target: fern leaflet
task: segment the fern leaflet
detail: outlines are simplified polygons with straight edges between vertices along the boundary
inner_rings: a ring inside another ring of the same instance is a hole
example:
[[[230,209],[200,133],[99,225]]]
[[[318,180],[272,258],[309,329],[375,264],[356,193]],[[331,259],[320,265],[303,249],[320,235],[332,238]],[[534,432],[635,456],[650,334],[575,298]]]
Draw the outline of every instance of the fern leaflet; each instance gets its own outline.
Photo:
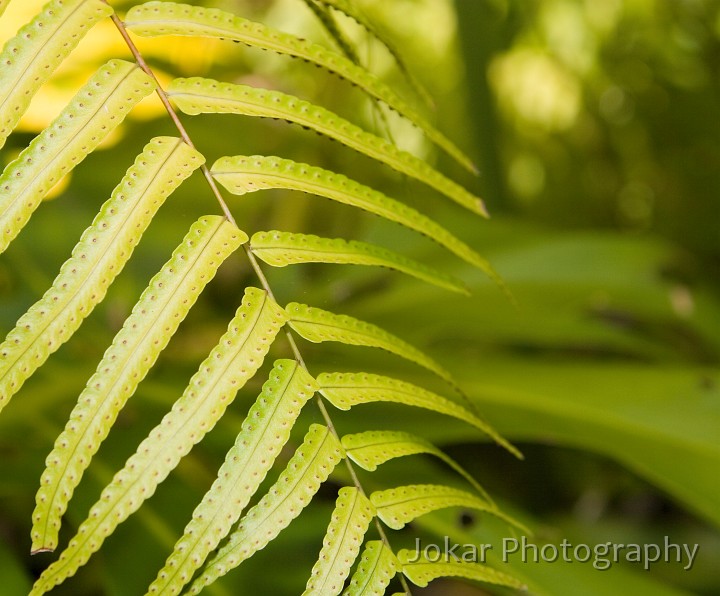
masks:
[[[496,506],[481,498],[469,492],[442,485],[427,485],[408,485],[375,492],[370,495],[370,500],[375,507],[379,518],[392,529],[399,530],[418,517],[435,510],[451,507],[459,507],[470,508],[490,513],[527,532],[526,528],[498,510]]]
[[[253,253],[265,262],[276,267],[282,267],[290,264],[305,263],[329,263],[366,265],[387,267],[407,274],[432,284],[467,295],[468,291],[462,283],[448,275],[389,250],[363,242],[324,238],[313,235],[275,231],[254,233],[250,243]]]
[[[90,460],[107,435],[119,412],[152,366],[205,286],[228,255],[248,238],[245,234],[219,216],[207,216],[194,224],[170,260],[152,280],[111,345],[81,394],[68,422],[47,459],[47,467],[41,479],[41,486],[36,498],[37,506],[33,516],[33,551],[55,550],[61,517],[71,496]]]
[[[289,318],[289,324],[300,336],[309,341],[316,343],[327,341],[334,341],[346,344],[379,348],[388,351],[413,362],[433,372],[455,387],[455,383],[450,374],[432,359],[413,346],[382,329],[376,326],[346,315],[338,315],[324,310],[298,303],[289,303],[285,308]]]
[[[375,515],[374,506],[356,487],[344,487],[339,490],[339,495],[328,527],[318,559],[313,568],[303,596],[332,596],[340,594],[351,567],[358,554],[368,527]]]
[[[341,442],[349,457],[362,468],[369,471],[375,471],[377,466],[395,458],[417,454],[430,454],[442,460],[474,487],[488,502],[492,504],[492,499],[476,480],[453,459],[444,453],[427,440],[407,432],[386,430],[379,431],[368,431],[343,436]]]
[[[477,563],[446,560],[431,561],[424,553],[402,549],[397,554],[397,558],[402,568],[403,574],[416,585],[424,588],[433,580],[439,577],[458,577],[524,590],[528,588],[514,578],[491,568]]]
[[[482,431],[517,457],[522,458],[520,452],[503,438],[489,425],[476,415],[457,403],[413,384],[383,376],[366,373],[322,373],[317,378],[320,388],[320,393],[336,407],[345,410],[362,403],[383,402],[397,403],[426,409],[454,417],[470,424]]]
[[[342,596],[382,596],[395,574],[401,570],[400,564],[392,551],[381,541],[367,541],[361,559],[355,572],[351,578],[349,585]]]

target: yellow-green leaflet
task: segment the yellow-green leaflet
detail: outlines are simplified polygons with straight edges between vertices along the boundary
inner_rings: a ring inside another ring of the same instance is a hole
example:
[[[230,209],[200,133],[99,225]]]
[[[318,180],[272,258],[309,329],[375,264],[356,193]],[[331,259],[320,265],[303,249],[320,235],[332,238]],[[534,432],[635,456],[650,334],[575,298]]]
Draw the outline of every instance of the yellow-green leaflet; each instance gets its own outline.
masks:
[[[303,406],[314,394],[317,387],[314,379],[294,360],[277,360],[260,394],[248,413],[234,445],[229,451],[215,481],[193,513],[192,518],[163,568],[148,590],[148,594],[178,594],[211,552],[228,533],[257,489],[288,439],[293,425]]]
[[[345,411],[361,403],[386,402],[398,403],[426,409],[454,417],[470,424],[482,431],[517,457],[522,458],[520,452],[497,433],[491,426],[467,409],[455,402],[413,384],[383,376],[367,373],[322,373],[317,378],[320,388],[320,393],[336,407]]]
[[[339,495],[328,527],[318,559],[313,568],[303,596],[333,596],[341,593],[345,581],[358,554],[368,527],[375,514],[374,508],[368,499],[355,487],[344,487],[339,490]]]
[[[71,258],[64,263],[51,288],[19,320],[0,347],[0,410],[4,407],[31,374],[76,331],[84,319],[103,298],[109,286],[124,266],[154,215],[171,192],[205,160],[202,156],[179,139],[168,137],[161,137],[152,140],[138,157],[73,250]]]
[[[36,596],[44,593],[76,572],[101,545],[105,538],[149,497],[181,459],[215,424],[245,382],[253,376],[262,363],[271,343],[286,320],[284,311],[271,300],[264,291],[247,287],[242,304],[229,324],[228,329],[191,379],[182,397],[175,402],[172,409],[141,443],[136,451],[104,490],[76,534],[58,560],[45,570],[34,586],[32,594]]]
[[[342,596],[382,596],[393,577],[401,570],[400,564],[392,551],[381,540],[367,541],[356,571],[351,578],[349,585]]]
[[[437,561],[428,559],[425,553],[402,549],[396,554],[404,575],[417,586],[426,587],[430,582],[439,577],[462,577],[468,579],[520,589],[526,589],[526,586],[514,578],[491,568],[477,563],[442,559]]]
[[[373,189],[348,178],[343,175],[306,164],[276,157],[256,156],[235,156],[219,158],[211,168],[212,176],[230,192],[237,195],[273,188],[292,189],[320,196],[359,208],[409,228],[427,236],[469,263],[484,271],[493,279],[499,279],[486,260],[444,228],[416,210]]]
[[[469,492],[442,485],[423,484],[425,485],[408,485],[375,492],[370,495],[370,500],[376,509],[378,517],[391,528],[398,530],[403,528],[406,524],[423,515],[432,511],[449,507],[459,507],[470,508],[491,513],[495,516],[508,522],[529,533],[527,529],[498,510],[496,506],[481,498]]]
[[[163,269],[153,278],[110,346],[81,394],[65,428],[56,441],[41,479],[41,486],[36,497],[37,506],[33,515],[32,551],[55,550],[60,521],[74,490],[93,456],[107,435],[119,412],[152,366],[206,285],[214,276],[219,266],[248,236],[220,216],[205,216],[195,223]]]
[[[9,0],[0,0],[0,17],[3,14],[9,3]]]
[[[136,65],[120,60],[112,60],[102,66],[48,127],[40,133],[20,155],[7,166],[0,177],[0,253],[4,251],[29,219],[47,192],[66,174],[87,156],[124,118],[133,106],[154,89],[153,81]]]
[[[55,0],[45,5],[42,10],[10,40],[6,43],[0,56],[0,149],[24,113],[37,90],[49,77],[93,25],[114,12],[110,6],[100,0]],[[0,15],[4,12],[7,2],[3,0],[0,4]]]
[[[481,494],[489,503],[493,503],[492,499],[473,477],[461,467],[458,463],[427,440],[407,432],[386,430],[368,431],[343,436],[341,442],[349,457],[362,468],[369,471],[375,471],[378,466],[392,459],[417,454],[431,454],[443,461],[459,474]]]
[[[429,186],[459,204],[476,213],[487,216],[483,201],[433,168],[428,163],[409,153],[400,149],[388,141],[366,131],[324,108],[284,93],[235,84],[223,83],[210,79],[195,77],[186,79],[179,78],[172,81],[168,88],[168,94],[180,110],[190,115],[205,113],[232,113],[286,120],[314,130],[387,165]]]
[[[309,341],[316,343],[327,341],[334,341],[346,344],[379,348],[388,351],[413,362],[433,372],[452,385],[456,386],[450,374],[428,356],[413,346],[382,329],[376,326],[346,315],[340,315],[302,304],[293,302],[288,304],[285,308],[289,318],[289,324],[300,336]]]
[[[313,423],[301,444],[276,482],[256,506],[250,509],[230,535],[227,542],[208,560],[199,576],[185,593],[191,595],[197,594],[205,587],[263,548],[294,520],[310,502],[317,491],[343,456],[342,447],[327,427]]]
[[[253,253],[269,265],[283,267],[290,264],[307,263],[328,263],[379,266],[397,270],[437,286],[468,295],[468,291],[462,283],[450,276],[418,262],[381,247],[364,242],[325,238],[311,235],[273,230],[268,232],[257,232],[252,236],[250,244]]]
[[[229,39],[252,46],[296,57],[325,68],[356,85],[371,96],[382,101],[421,129],[430,140],[470,171],[476,172],[476,168],[468,157],[453,143],[433,126],[416,110],[373,74],[344,57],[321,46],[287,33],[271,29],[259,23],[250,21],[221,10],[174,3],[153,1],[133,7],[128,11],[125,21],[126,27],[141,36],[174,35],[201,36]]]

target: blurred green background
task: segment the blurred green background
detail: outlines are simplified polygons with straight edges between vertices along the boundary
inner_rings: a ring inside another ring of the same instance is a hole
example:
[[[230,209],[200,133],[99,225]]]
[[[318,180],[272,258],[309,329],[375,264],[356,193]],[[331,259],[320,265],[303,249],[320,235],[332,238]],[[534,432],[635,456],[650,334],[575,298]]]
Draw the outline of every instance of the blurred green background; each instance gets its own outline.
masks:
[[[356,3],[393,44],[435,100],[431,118],[476,159],[481,175],[475,179],[433,152],[415,129],[371,104],[347,84],[308,65],[230,44],[181,41],[139,44],[155,67],[166,75],[204,75],[287,91],[328,107],[433,162],[487,201],[492,220],[474,219],[423,188],[331,142],[284,123],[218,116],[186,119],[190,133],[210,162],[225,154],[274,154],[340,171],[429,213],[487,257],[507,282],[519,305],[515,308],[493,284],[427,240],[389,224],[314,197],[274,191],[232,198],[229,204],[244,231],[280,229],[374,241],[430,263],[468,281],[473,298],[455,297],[392,273],[322,265],[267,272],[280,302],[299,300],[372,321],[425,348],[457,376],[482,413],[526,454],[520,463],[466,427],[413,411],[369,406],[336,416],[340,431],[404,427],[436,441],[475,475],[499,502],[534,529],[536,542],[615,543],[688,543],[701,545],[692,571],[674,563],[653,565],[649,572],[627,561],[600,572],[585,564],[520,564],[514,560],[506,570],[524,578],[532,594],[720,594],[720,374],[720,2],[706,0],[366,0]],[[28,556],[30,516],[43,463],[78,394],[144,286],[199,214],[218,211],[198,175],[170,199],[106,298],[80,330],[25,387],[0,418],[0,594],[22,594],[53,555]],[[0,331],[4,334],[48,286],[79,235],[150,136],[174,133],[152,100],[109,146],[86,159],[60,196],[46,203],[0,261]],[[183,463],[140,512],[123,525],[80,576],[57,594],[139,594],[155,575],[218,466],[262,380],[260,376],[244,389],[227,417]],[[258,284],[242,261],[227,262],[117,422],[66,514],[66,540],[102,487],[181,391],[194,369],[221,334],[246,285]],[[335,491],[332,483],[319,501],[277,541],[215,587],[214,593],[299,594],[319,549]],[[126,54],[111,27],[88,39],[37,100],[23,126],[0,153],[4,164],[15,156],[102,59]],[[366,369],[400,376],[440,391],[444,388],[409,365],[353,348],[301,345],[312,372]],[[332,46],[333,42],[302,0],[238,1],[217,5]],[[509,531],[489,520],[452,511],[423,518],[412,528],[429,539],[447,534],[462,542],[489,543]],[[364,64],[411,97],[413,93],[388,52],[355,23],[339,15],[336,20]],[[416,457],[390,464],[364,479],[369,486],[438,481],[463,484],[435,461]],[[487,594],[486,588],[439,582],[420,594]],[[0,21],[3,42],[10,35],[18,12],[33,10],[15,0]],[[281,341],[270,356],[287,356]],[[396,541],[414,543],[409,531]]]

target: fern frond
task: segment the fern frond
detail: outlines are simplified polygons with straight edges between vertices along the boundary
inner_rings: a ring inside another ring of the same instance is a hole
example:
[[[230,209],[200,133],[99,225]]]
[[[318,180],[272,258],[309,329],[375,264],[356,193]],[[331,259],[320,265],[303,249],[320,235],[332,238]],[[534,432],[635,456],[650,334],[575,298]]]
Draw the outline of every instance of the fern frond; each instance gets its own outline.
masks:
[[[214,178],[230,192],[237,195],[273,188],[290,189],[320,196],[361,209],[402,225],[427,236],[459,257],[485,272],[492,278],[498,277],[487,261],[443,227],[414,209],[375,190],[350,179],[343,175],[306,164],[276,157],[256,156],[221,157],[212,165],[211,172]]]
[[[134,105],[155,89],[152,80],[136,65],[120,60],[111,60],[99,70],[75,96],[48,128],[38,135],[20,155],[7,166],[0,177],[0,254],[4,251],[26,223],[45,195],[61,178],[87,156],[123,119]]]
[[[440,287],[468,295],[469,291],[461,282],[448,275],[389,250],[364,242],[324,238],[313,235],[275,231],[255,233],[251,239],[250,246],[254,254],[266,263],[276,267],[283,267],[290,264],[307,263],[320,263],[353,264],[385,267],[399,271]]]
[[[150,433],[102,493],[99,500],[90,510],[88,519],[82,523],[77,533],[59,559],[45,570],[34,586],[33,594],[42,594],[75,573],[101,545],[105,538],[149,497],[181,459],[215,424],[244,383],[255,374],[276,335],[286,320],[285,313],[263,291],[247,287],[242,304],[215,348],[204,361],[179,400],[175,402],[172,409]]]
[[[0,56],[0,149],[19,121],[36,92],[95,23],[114,12],[110,6],[100,0],[54,0],[46,5],[30,22],[18,31],[17,35],[6,43]],[[0,5],[0,16],[7,3],[3,1]]]
[[[477,172],[474,164],[459,148],[427,121],[425,117],[374,75],[346,58],[319,45],[214,8],[207,8],[169,2],[152,1],[131,8],[126,15],[125,26],[138,35],[147,36],[172,35],[201,36],[228,39],[252,46],[299,58],[322,67],[354,84],[371,96],[383,102],[421,129],[430,140],[470,171]]]
[[[400,564],[392,551],[380,540],[367,542],[356,571],[351,578],[349,585],[342,596],[382,596],[393,577],[401,570]]]
[[[317,378],[321,394],[336,407],[342,410],[347,410],[357,404],[377,402],[392,402],[426,409],[457,418],[474,426],[486,434],[517,457],[522,458],[520,452],[503,438],[489,425],[472,412],[455,402],[413,384],[383,376],[366,373],[322,373]]]
[[[352,3],[347,0],[315,0],[318,4],[328,6],[352,19],[382,44],[395,61],[398,68],[419,98],[430,108],[434,107],[433,99],[425,88],[407,67],[400,53],[385,35],[366,18],[363,15],[360,10],[354,7]]]
[[[318,559],[313,568],[303,596],[333,596],[340,593],[353,563],[357,557],[368,527],[375,515],[375,509],[369,500],[355,487],[344,487],[339,490],[339,495],[323,543]]]
[[[173,79],[168,88],[168,95],[181,111],[189,115],[205,113],[229,113],[285,120],[306,127],[335,140],[429,186],[459,204],[476,213],[487,216],[482,200],[442,174],[421,159],[397,147],[388,141],[366,131],[324,108],[284,93],[236,84],[218,82],[212,79],[194,77]]]
[[[170,193],[205,160],[202,156],[179,139],[164,137],[152,140],[138,157],[73,250],[71,258],[65,262],[51,288],[19,320],[0,347],[0,411],[6,405],[11,397],[38,367],[71,336],[93,309],[103,298],[109,286],[122,269],[152,218]]]
[[[513,577],[478,563],[440,559],[432,562],[424,553],[403,549],[397,553],[397,558],[401,566],[403,574],[418,587],[425,587],[432,581],[440,577],[460,577],[476,581],[494,584],[524,590],[526,586]]]
[[[195,223],[168,262],[152,280],[127,319],[81,394],[68,422],[47,459],[47,466],[42,476],[36,499],[37,505],[33,516],[32,551],[53,550],[56,546],[61,517],[71,496],[90,460],[107,435],[119,412],[155,362],[207,283],[211,280],[220,264],[242,243],[247,241],[247,236],[221,216],[206,216]]]
[[[210,553],[228,533],[269,470],[288,439],[293,425],[303,406],[313,395],[317,388],[315,381],[295,360],[277,360],[256,401],[249,411],[234,445],[229,451],[215,481],[193,513],[192,518],[165,565],[149,588],[148,594],[178,594]]]
[[[294,520],[309,503],[322,484],[343,457],[343,448],[327,427],[313,423],[301,444],[276,482],[262,499],[242,517],[236,529],[231,533],[227,542],[206,564],[201,575],[194,582],[186,593],[192,595],[197,594],[205,587],[263,548]]]
[[[343,436],[341,442],[349,457],[362,468],[369,471],[375,471],[379,465],[395,458],[418,454],[430,454],[442,460],[477,490],[489,503],[493,503],[492,499],[476,480],[454,460],[427,440],[410,433],[399,431],[382,430],[378,431],[368,431]]]
[[[370,500],[377,510],[377,516],[389,527],[396,530],[402,529],[406,524],[421,516],[433,511],[450,507],[459,507],[468,508],[490,513],[499,518],[523,530],[528,531],[524,526],[503,513],[494,505],[476,495],[463,490],[441,485],[425,484],[421,485],[407,485],[375,492],[370,495]]]
[[[411,361],[433,372],[453,386],[457,385],[448,372],[427,355],[411,345],[386,331],[376,326],[346,315],[340,315],[302,304],[293,302],[284,307],[289,317],[288,323],[300,336],[309,341],[316,343],[327,341],[334,341],[346,344],[380,348]]]

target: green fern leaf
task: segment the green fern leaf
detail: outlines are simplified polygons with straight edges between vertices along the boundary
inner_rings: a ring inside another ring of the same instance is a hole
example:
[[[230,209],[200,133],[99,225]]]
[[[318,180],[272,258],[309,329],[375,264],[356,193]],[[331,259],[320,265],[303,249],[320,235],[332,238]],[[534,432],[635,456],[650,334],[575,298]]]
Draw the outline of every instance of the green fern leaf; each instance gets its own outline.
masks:
[[[498,277],[487,261],[444,228],[416,210],[373,189],[339,174],[313,166],[276,157],[252,156],[221,157],[211,168],[212,176],[231,193],[238,195],[265,189],[279,188],[296,190],[321,196],[359,208],[409,228],[429,237],[469,263],[484,271],[492,278]]]
[[[357,568],[350,581],[348,588],[343,592],[343,596],[382,596],[395,574],[401,570],[400,564],[392,551],[381,541],[368,541]]]
[[[180,460],[215,424],[245,382],[255,374],[276,335],[286,320],[284,311],[271,300],[264,291],[248,287],[241,305],[226,332],[192,378],[182,397],[174,404],[172,409],[139,446],[136,452],[103,491],[99,500],[91,509],[88,519],[82,523],[77,533],[59,559],[44,572],[36,583],[33,594],[42,594],[74,573],[98,550],[106,537],[150,496]]]
[[[229,451],[218,473],[218,477],[195,510],[192,518],[163,568],[148,590],[148,594],[178,594],[209,554],[227,534],[262,481],[288,439],[293,425],[303,406],[316,392],[316,381],[296,362],[291,360],[278,360],[254,405],[250,409],[234,445]]]
[[[36,369],[71,336],[93,309],[103,298],[109,286],[122,269],[152,218],[169,194],[204,161],[202,156],[179,139],[165,137],[154,139],[147,145],[75,247],[71,257],[62,267],[51,288],[19,320],[0,347],[0,411]]]
[[[152,366],[207,283],[211,280],[220,264],[242,243],[247,241],[247,236],[220,216],[206,216],[194,224],[170,260],[152,280],[104,356],[80,397],[63,432],[56,441],[41,479],[41,486],[36,497],[37,506],[33,516],[32,551],[53,550],[56,546],[61,517],[71,496],[90,460],[107,435],[119,412]]]
[[[368,499],[355,487],[344,487],[339,490],[339,495],[323,543],[318,559],[313,568],[303,596],[333,596],[341,593],[346,578],[358,554],[368,527],[375,515],[374,508]]]
[[[0,254],[4,251],[26,223],[45,195],[61,178],[81,161],[118,125],[133,106],[154,89],[153,81],[136,65],[120,60],[111,60],[99,70],[75,96],[48,128],[38,135],[20,155],[7,166],[0,177]]]
[[[426,409],[454,417],[473,425],[519,458],[523,458],[520,452],[503,438],[489,425],[472,412],[455,402],[409,383],[383,376],[366,373],[322,373],[317,378],[320,388],[320,393],[336,407],[342,410],[346,410],[355,405],[376,402],[393,402]]]
[[[379,431],[368,431],[343,436],[341,442],[349,457],[362,468],[369,471],[375,471],[378,466],[392,459],[417,454],[430,454],[439,458],[459,474],[481,494],[492,505],[492,499],[473,477],[468,473],[454,460],[428,441],[410,433],[399,431],[381,430]]]
[[[459,577],[524,590],[526,586],[514,578],[484,565],[472,562],[444,560],[431,561],[424,553],[403,549],[397,553],[397,558],[402,568],[403,574],[418,587],[425,587],[432,581],[440,577]]]
[[[433,372],[452,385],[456,385],[451,375],[432,359],[413,346],[382,329],[376,326],[346,315],[339,315],[324,310],[293,302],[288,304],[285,309],[289,318],[289,325],[306,340],[316,343],[327,341],[334,341],[346,344],[379,348],[388,351],[413,362]]]
[[[229,537],[228,541],[207,563],[202,573],[193,583],[187,593],[191,595],[197,594],[205,587],[263,548],[294,520],[310,502],[312,498],[343,456],[342,447],[327,427],[313,424],[299,447],[276,482],[258,504],[249,510]]]
[[[385,267],[399,271],[435,285],[460,293],[470,294],[463,284],[450,276],[386,249],[363,242],[324,238],[313,235],[275,231],[254,233],[250,243],[253,253],[268,264],[277,267],[300,263],[327,263],[369,265]]]
[[[427,185],[473,212],[486,216],[487,212],[481,200],[433,168],[426,162],[398,148],[388,141],[366,131],[324,108],[284,93],[235,84],[223,83],[210,79],[195,77],[186,79],[179,78],[172,81],[168,88],[168,95],[181,111],[189,115],[205,113],[230,113],[286,120],[314,130],[387,165]]]
[[[458,507],[469,508],[491,513],[495,516],[526,531],[529,531],[523,526],[498,510],[496,506],[481,498],[469,492],[447,486],[426,484],[422,485],[408,485],[375,492],[370,495],[370,500],[375,507],[379,518],[389,527],[396,530],[402,529],[406,524],[427,513],[440,509],[451,507]]]
[[[94,24],[113,13],[111,6],[100,0],[54,0],[46,5],[30,22],[18,31],[17,35],[6,43],[0,56],[0,149],[4,144],[7,138],[22,116],[36,92]],[[7,2],[1,2],[0,16],[4,10]]]
[[[468,157],[453,143],[433,126],[417,111],[374,75],[346,58],[319,45],[214,8],[207,8],[169,2],[152,2],[132,7],[128,12],[125,21],[127,28],[141,36],[176,35],[201,36],[228,39],[252,46],[299,58],[323,67],[356,85],[371,96],[382,101],[421,129],[429,139],[469,170],[476,173],[476,168]]]
[[[383,45],[395,61],[398,68],[419,98],[429,107],[433,107],[434,103],[432,98],[428,92],[407,67],[400,53],[384,34],[383,34],[367,19],[362,14],[359,10],[354,7],[352,3],[347,0],[314,0],[321,5],[325,5],[345,15],[355,21]]]

